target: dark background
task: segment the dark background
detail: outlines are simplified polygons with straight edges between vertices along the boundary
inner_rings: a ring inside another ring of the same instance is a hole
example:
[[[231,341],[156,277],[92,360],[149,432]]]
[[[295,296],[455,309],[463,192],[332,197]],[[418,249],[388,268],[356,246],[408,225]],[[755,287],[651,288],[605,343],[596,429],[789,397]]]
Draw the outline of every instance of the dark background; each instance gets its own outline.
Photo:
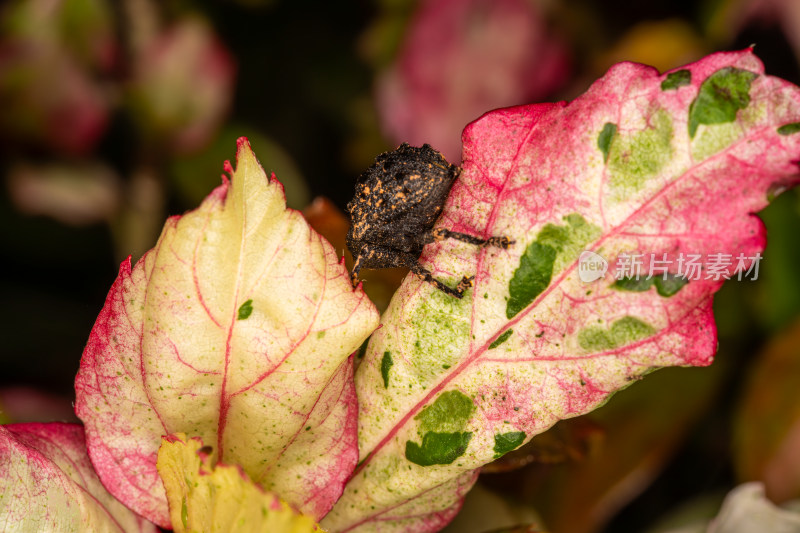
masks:
[[[214,146],[228,146],[224,157],[212,159],[206,172],[216,181],[224,158],[234,158],[235,138],[253,130],[283,147],[311,194],[301,198],[326,195],[342,210],[350,197],[355,179],[377,154],[397,144],[382,134],[373,94],[376,75],[392,60],[364,53],[364,38],[394,2],[256,2],[188,1],[164,3],[157,11],[165,24],[192,13],[204,17],[237,65],[229,112],[214,137]],[[17,206],[7,185],[0,189],[0,318],[2,330],[0,353],[0,388],[23,385],[71,398],[73,381],[85,342],[125,253],[120,247],[107,219],[80,226],[66,224],[48,215],[29,215]],[[781,196],[764,214],[770,238],[759,281],[726,285],[716,300],[720,337],[719,359],[725,358],[725,375],[665,465],[662,474],[612,521],[607,531],[635,531],[696,494],[729,489],[737,482],[730,456],[731,416],[757,353],[794,320],[800,307],[800,284],[793,276],[800,261],[797,236],[800,225],[800,202],[795,191]],[[721,49],[739,49],[754,43],[768,73],[800,83],[800,64],[785,36],[779,17],[749,20],[722,38],[708,36],[709,13],[736,2],[563,0],[546,12],[547,21],[563,38],[571,54],[570,78],[544,98],[549,101],[578,96],[602,71],[603,57],[619,46],[621,38],[643,21],[678,19],[692,28],[706,53]],[[181,213],[195,205],[173,177],[173,162],[211,150],[201,146],[188,156],[160,152],[136,123],[135,111],[121,104],[110,109],[108,125],[101,138],[83,153],[64,152],[36,139],[18,138],[13,127],[0,132],[0,174],[5,182],[17,161],[50,162],[100,160],[115,171],[124,185],[143,158],[151,161],[163,189],[163,216]],[[122,44],[118,64],[104,75],[107,81],[123,80],[131,73],[125,43],[127,21],[120,9],[112,8],[116,37]],[[518,482],[509,474],[488,483],[498,490]],[[411,20],[413,1],[397,10]],[[3,54],[9,51],[0,43],[0,81],[4,77]],[[0,107],[17,105],[12,99],[0,100]],[[384,46],[397,53],[399,44]],[[0,8],[8,10],[19,1]]]

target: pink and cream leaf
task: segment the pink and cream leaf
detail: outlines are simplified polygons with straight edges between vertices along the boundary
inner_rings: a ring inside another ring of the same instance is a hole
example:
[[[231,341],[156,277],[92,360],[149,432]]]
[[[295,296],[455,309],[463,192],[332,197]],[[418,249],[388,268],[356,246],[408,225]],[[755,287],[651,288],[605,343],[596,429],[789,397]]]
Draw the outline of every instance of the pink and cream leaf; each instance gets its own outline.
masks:
[[[27,423],[0,426],[0,524],[4,531],[89,531],[101,533],[158,533],[158,528],[126,507],[112,496],[103,486],[94,470],[87,454],[83,428],[77,424],[55,423]]]
[[[231,178],[215,189],[195,211],[168,220],[157,245],[134,265],[124,261],[90,336],[76,381],[76,412],[85,424],[89,454],[105,486],[120,500],[163,527],[170,527],[166,496],[155,465],[162,436],[181,431],[213,445],[223,462],[238,465],[259,485],[278,494],[310,517],[319,519],[332,507],[357,461],[357,406],[352,376],[352,354],[377,325],[378,313],[360,289],[352,290],[346,270],[331,245],[309,227],[299,212],[286,209],[282,187],[276,179],[267,177],[245,139],[240,139],[236,170],[225,164]]]
[[[800,181],[800,89],[787,82],[764,74],[763,66],[750,50],[714,54],[690,65],[661,75],[649,66],[619,63],[573,102],[523,106],[490,112],[468,126],[463,133],[463,169],[438,224],[451,230],[482,236],[505,235],[516,241],[509,249],[481,248],[453,241],[430,244],[421,259],[439,279],[455,284],[464,275],[475,275],[475,286],[459,301],[410,276],[401,285],[372,339],[355,377],[359,403],[359,468],[322,526],[338,532],[434,532],[455,513],[478,468],[562,420],[594,410],[617,391],[655,369],[670,365],[710,365],[717,345],[711,300],[725,279],[753,266],[765,245],[764,226],[755,214],[778,192]],[[655,272],[655,278],[619,275],[632,257],[640,257],[642,276]],[[700,254],[705,268],[691,274],[681,269],[683,260]],[[606,268],[583,277],[581,255]]]

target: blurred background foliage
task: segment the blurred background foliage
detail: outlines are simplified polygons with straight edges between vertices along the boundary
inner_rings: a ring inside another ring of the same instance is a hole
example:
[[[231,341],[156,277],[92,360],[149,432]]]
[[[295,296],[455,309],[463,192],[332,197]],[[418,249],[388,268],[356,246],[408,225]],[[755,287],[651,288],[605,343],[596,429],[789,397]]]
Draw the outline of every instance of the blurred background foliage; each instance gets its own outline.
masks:
[[[650,64],[664,71],[718,50],[755,46],[769,73],[800,83],[800,2],[793,0],[602,0],[387,0],[344,2],[292,2],[284,0],[12,0],[0,6],[0,265],[0,324],[0,421],[70,420],[73,379],[85,341],[123,257],[136,259],[154,244],[165,218],[192,208],[219,182],[223,161],[234,157],[235,138],[247,135],[266,170],[283,181],[289,206],[300,210],[341,251],[348,222],[342,212],[358,175],[378,154],[403,142],[430,143],[454,162],[460,161],[460,132],[467,123],[495,107],[574,98],[616,61],[630,60]],[[555,532],[641,531],[715,514],[725,493],[742,480],[764,480],[767,494],[777,504],[800,496],[800,194],[789,190],[761,214],[768,228],[769,244],[756,281],[728,282],[716,299],[720,352],[711,368],[665,369],[630,387],[591,415],[563,422],[487,469],[449,532],[484,531],[520,523]],[[373,300],[384,308],[404,271],[371,272],[365,284]]]

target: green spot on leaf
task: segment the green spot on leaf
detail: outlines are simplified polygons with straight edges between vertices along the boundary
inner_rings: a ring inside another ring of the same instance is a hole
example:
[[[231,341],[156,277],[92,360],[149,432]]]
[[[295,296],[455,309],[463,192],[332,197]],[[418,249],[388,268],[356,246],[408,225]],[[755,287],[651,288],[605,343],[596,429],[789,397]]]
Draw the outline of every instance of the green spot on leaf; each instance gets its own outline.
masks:
[[[495,453],[494,460],[513,450],[522,444],[526,436],[525,432],[517,431],[515,432],[511,432],[494,435],[495,444],[493,449]]]
[[[659,295],[665,297],[669,297],[675,294],[689,282],[689,280],[682,276],[676,276],[667,274],[666,280],[659,276],[655,278],[654,283],[655,286]]]
[[[581,348],[587,351],[594,352],[601,352],[614,348],[614,343],[608,331],[600,327],[592,326],[580,331],[578,335],[578,341]]]
[[[513,334],[513,330],[509,329],[502,334],[493,342],[489,346],[488,350],[494,349],[503,343]]]
[[[535,241],[529,245],[521,258],[520,265],[515,271],[513,276],[509,283],[509,289],[510,297],[507,303],[506,315],[509,320],[530,304],[550,283],[556,254],[556,250],[549,246]]]
[[[622,278],[616,281],[612,284],[612,288],[623,291],[638,292],[644,292],[655,286],[658,294],[663,297],[671,297],[682,289],[689,281],[686,277],[671,274],[667,274],[666,279],[661,275],[654,277],[637,277]]]
[[[437,379],[440,374],[442,364],[452,364],[458,360],[470,337],[470,322],[468,318],[471,303],[469,298],[457,299],[441,291],[434,291],[431,295],[419,304],[408,319],[413,329],[414,348],[412,354],[415,360],[413,367],[407,369],[421,382]]]
[[[561,271],[567,264],[576,259],[587,244],[601,235],[601,229],[589,223],[579,214],[573,213],[564,217],[565,225],[546,224],[540,231],[535,242],[530,243],[521,258],[520,263],[509,283],[509,295],[506,312],[507,318],[512,318],[530,304],[550,283],[553,273]]]
[[[653,278],[643,277],[629,277],[618,279],[612,284],[612,288],[623,291],[638,292],[644,292],[650,289],[653,283]]]
[[[800,122],[794,122],[796,123],[791,123],[780,126],[777,130],[778,134],[786,136],[794,134],[800,132]]]
[[[597,143],[599,148],[603,154],[603,159],[604,163],[607,162],[610,147],[614,136],[617,130],[617,125],[609,122],[605,124],[598,137]]]
[[[587,351],[594,352],[605,351],[629,344],[633,342],[652,335],[656,331],[653,327],[639,319],[631,316],[626,316],[614,322],[608,330],[596,326],[592,326],[580,331],[578,335],[578,342],[581,348]]]
[[[738,110],[746,108],[750,102],[750,90],[751,82],[759,75],[749,71],[733,67],[726,67],[717,71],[710,76],[701,84],[698,95],[689,107],[689,117],[688,121],[689,135],[693,138],[699,125],[721,124],[735,121]]]
[[[389,378],[389,374],[390,370],[393,365],[393,362],[390,351],[385,351],[381,363],[381,374],[383,378],[385,388],[388,388]]]
[[[672,118],[664,109],[655,108],[647,118],[647,126],[642,129],[618,134],[610,148],[608,165],[609,173],[609,185],[614,199],[618,201],[624,200],[641,189],[649,179],[658,174],[667,162],[671,160],[673,153],[673,129]]]
[[[470,419],[475,409],[474,402],[462,392],[455,390],[444,392],[438,396],[434,403],[424,408],[414,419],[420,421],[419,434],[422,435],[431,432],[449,433],[461,431]]]
[[[569,232],[568,227],[547,223],[540,231],[537,237],[537,241],[539,244],[553,248],[556,252],[560,251],[566,241],[569,237]]]
[[[661,84],[662,91],[673,90],[677,89],[680,87],[691,84],[691,71],[684,69],[668,74],[665,80]]]
[[[413,441],[407,441],[405,453],[407,459],[412,462],[421,466],[442,465],[450,464],[464,454],[472,437],[472,432],[461,432],[445,433],[429,432],[424,435],[421,446]]]
[[[630,316],[626,316],[614,322],[610,329],[612,337],[615,341],[617,346],[624,345],[651,335],[656,332],[654,328],[640,319]]]
[[[247,319],[251,314],[253,310],[252,304],[253,300],[249,299],[239,307],[238,312],[237,319],[240,320]]]

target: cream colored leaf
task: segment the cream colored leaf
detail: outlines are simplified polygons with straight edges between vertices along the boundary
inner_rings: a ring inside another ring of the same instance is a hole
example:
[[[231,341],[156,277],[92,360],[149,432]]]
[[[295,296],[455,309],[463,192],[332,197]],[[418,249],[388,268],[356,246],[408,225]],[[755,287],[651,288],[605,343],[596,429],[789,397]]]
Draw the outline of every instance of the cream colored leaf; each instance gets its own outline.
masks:
[[[351,355],[378,324],[377,311],[360,288],[354,291],[333,247],[307,225],[300,213],[286,208],[281,183],[267,177],[245,139],[240,139],[236,170],[226,164],[231,177],[209,195],[197,210],[169,219],[156,246],[131,269],[130,262],[124,262],[90,336],[76,381],[76,412],[86,425],[88,451],[106,488],[124,503],[163,527],[170,526],[166,499],[156,468],[156,455],[162,436],[183,431],[213,445],[223,462],[240,465],[251,479],[318,520],[332,507],[357,461],[356,426],[357,409]]]

